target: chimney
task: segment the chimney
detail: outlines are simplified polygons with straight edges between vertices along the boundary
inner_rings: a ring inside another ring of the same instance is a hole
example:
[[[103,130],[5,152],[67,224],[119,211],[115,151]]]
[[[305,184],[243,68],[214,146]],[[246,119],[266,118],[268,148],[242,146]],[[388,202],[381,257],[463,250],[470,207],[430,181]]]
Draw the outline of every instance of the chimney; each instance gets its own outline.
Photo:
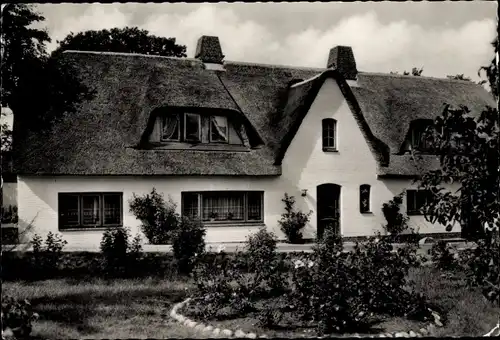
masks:
[[[354,56],[352,48],[349,46],[336,46],[330,50],[327,66],[327,68],[333,68],[340,72],[346,80],[356,80],[357,74],[356,62]]]
[[[218,36],[201,36],[198,41],[195,56],[195,58],[199,59],[205,63],[216,64],[222,64],[224,58]]]

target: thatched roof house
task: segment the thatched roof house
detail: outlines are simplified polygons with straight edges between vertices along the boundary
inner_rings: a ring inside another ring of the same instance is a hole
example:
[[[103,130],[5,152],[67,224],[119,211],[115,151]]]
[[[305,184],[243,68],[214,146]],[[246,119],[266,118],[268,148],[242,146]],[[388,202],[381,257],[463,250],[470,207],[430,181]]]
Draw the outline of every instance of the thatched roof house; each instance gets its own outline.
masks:
[[[463,104],[476,111],[495,102],[481,86],[467,81],[364,72],[358,71],[351,48],[342,46],[332,49],[327,68],[305,68],[226,61],[216,37],[204,37],[199,41],[195,59],[187,59],[131,54],[66,51],[62,56],[77,65],[86,84],[95,90],[95,97],[82,105],[76,114],[67,116],[48,133],[28,136],[17,142],[16,171],[20,174],[84,175],[236,175],[265,176],[281,174],[281,161],[299,126],[325,79],[332,78],[338,83],[360,128],[379,164],[379,175],[410,175],[437,166],[435,158],[431,156],[417,170],[407,155],[402,155],[400,151],[411,122],[416,119],[432,119],[441,113],[444,103],[456,105]],[[148,137],[153,128],[156,111],[164,108],[183,109],[199,112],[224,112],[234,119],[235,125],[242,133],[245,150],[212,150],[193,145],[180,149],[158,148],[148,145]]]

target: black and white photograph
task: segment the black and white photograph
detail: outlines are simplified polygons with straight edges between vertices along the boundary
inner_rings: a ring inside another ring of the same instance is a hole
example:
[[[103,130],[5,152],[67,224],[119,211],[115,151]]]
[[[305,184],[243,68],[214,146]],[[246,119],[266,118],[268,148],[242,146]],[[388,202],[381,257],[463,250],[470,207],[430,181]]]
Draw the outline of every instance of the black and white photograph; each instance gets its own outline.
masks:
[[[1,5],[1,340],[95,339],[320,338],[500,337],[500,117],[498,111],[499,14],[497,1],[369,2],[334,2],[10,3]]]

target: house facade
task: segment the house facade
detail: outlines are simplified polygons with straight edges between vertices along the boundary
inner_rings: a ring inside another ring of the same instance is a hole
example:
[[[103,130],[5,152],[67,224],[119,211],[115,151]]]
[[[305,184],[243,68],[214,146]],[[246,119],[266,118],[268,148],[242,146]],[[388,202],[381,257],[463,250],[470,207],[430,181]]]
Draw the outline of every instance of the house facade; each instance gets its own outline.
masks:
[[[206,242],[240,242],[263,226],[283,239],[278,222],[284,210],[283,198],[285,193],[295,197],[297,210],[313,212],[304,232],[304,238],[313,238],[331,223],[343,237],[368,236],[382,230],[385,220],[381,210],[382,204],[405,191],[403,209],[410,217],[410,226],[422,234],[445,233],[445,227],[427,222],[419,209],[425,201],[425,192],[418,191],[412,181],[415,176],[440,166],[436,156],[423,153],[417,156],[411,150],[425,150],[420,136],[427,123],[442,112],[444,104],[467,104],[474,112],[495,102],[480,85],[465,81],[362,72],[358,71],[352,49],[344,46],[332,47],[326,68],[304,68],[225,61],[218,38],[204,36],[199,39],[195,59],[173,58],[130,54],[66,51],[63,56],[79,67],[83,79],[95,92],[94,98],[82,104],[75,114],[65,116],[46,134],[26,132],[16,140],[16,171],[18,175],[18,203],[20,227],[33,226],[32,230],[42,236],[51,231],[61,233],[70,245],[82,247],[99,245],[105,227],[129,226],[134,234],[139,231],[140,223],[129,210],[129,202],[133,195],[147,194],[154,188],[176,202],[179,213],[202,220],[207,229]],[[23,131],[22,122],[16,122],[15,131]],[[453,231],[461,231],[458,224]]]

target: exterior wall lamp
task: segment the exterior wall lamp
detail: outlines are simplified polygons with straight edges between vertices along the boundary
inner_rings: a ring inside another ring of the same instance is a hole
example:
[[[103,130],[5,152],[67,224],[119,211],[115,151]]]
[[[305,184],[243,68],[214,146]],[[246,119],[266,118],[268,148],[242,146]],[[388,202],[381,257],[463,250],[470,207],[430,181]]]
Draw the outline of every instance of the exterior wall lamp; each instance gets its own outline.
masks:
[[[301,197],[302,195],[302,197],[306,197],[307,195],[307,189],[302,189]]]

